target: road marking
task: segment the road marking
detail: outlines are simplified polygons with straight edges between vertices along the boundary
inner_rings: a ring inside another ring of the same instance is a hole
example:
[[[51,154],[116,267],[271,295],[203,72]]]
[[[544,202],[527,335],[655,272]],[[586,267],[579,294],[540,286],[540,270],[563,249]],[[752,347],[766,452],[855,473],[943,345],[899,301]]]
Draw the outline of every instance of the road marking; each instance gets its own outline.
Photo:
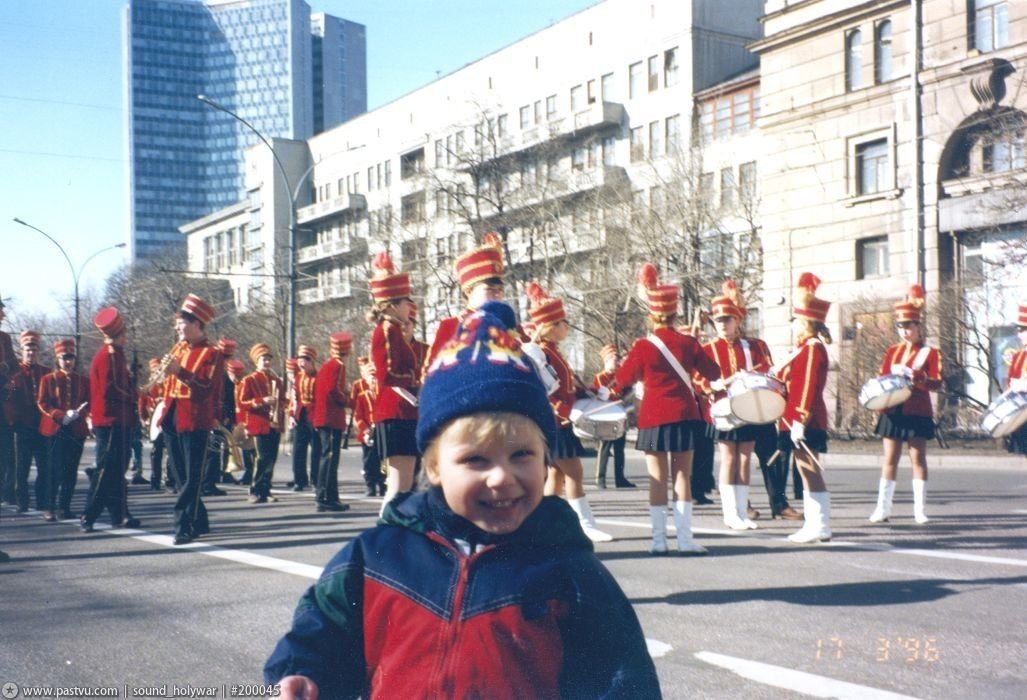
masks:
[[[652,658],[659,658],[665,656],[673,650],[672,646],[663,642],[646,638],[647,651]]]
[[[724,668],[738,675],[763,684],[822,698],[837,698],[841,700],[916,700],[915,696],[910,696],[838,680],[774,665],[703,651],[695,653],[695,657],[707,663]]]

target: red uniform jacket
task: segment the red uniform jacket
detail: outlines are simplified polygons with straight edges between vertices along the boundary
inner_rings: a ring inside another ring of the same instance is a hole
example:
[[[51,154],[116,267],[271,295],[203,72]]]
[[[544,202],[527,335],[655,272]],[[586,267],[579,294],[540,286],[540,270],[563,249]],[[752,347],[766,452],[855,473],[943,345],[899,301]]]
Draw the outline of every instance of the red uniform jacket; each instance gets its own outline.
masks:
[[[1027,371],[1027,349],[1018,350],[1013,356],[1006,382],[1006,388],[1008,388],[1011,380],[1017,379],[1023,377]]]
[[[926,360],[919,370],[913,370],[913,389],[911,397],[904,403],[881,412],[890,414],[901,413],[902,415],[933,417],[933,409],[929,395],[929,391],[938,391],[942,385],[940,352],[935,348],[930,348]],[[885,352],[880,371],[880,376],[891,374],[891,365],[896,364],[913,367],[914,360],[924,343],[911,344],[903,342],[892,346]]]
[[[236,416],[236,424],[245,426],[247,418],[247,412],[241,401],[242,390],[244,383],[243,378],[241,378],[233,385],[235,410]]]
[[[611,371],[603,370],[595,375],[592,382],[591,388],[594,392],[604,386],[610,389],[610,400],[616,400],[620,398],[620,393],[617,388],[615,380],[615,370]]]
[[[740,371],[768,372],[772,364],[772,358],[768,347],[762,340],[745,338],[748,345],[751,367],[748,366],[742,341],[738,340],[732,342],[722,338],[716,338],[703,346],[704,352],[716,362],[725,381]],[[713,401],[725,397],[726,392],[713,392]]]
[[[295,376],[290,414],[298,423],[305,412],[308,421],[312,419],[315,402],[315,383],[317,372],[312,372],[298,371]]]
[[[244,407],[246,414],[246,432],[248,436],[265,435],[275,431],[280,431],[285,405],[285,393],[282,379],[270,372],[255,371],[243,379],[238,403]],[[265,403],[264,398],[272,395],[274,390],[279,398],[277,404],[271,405]],[[274,411],[274,421],[278,427],[272,427],[272,411]]]
[[[4,412],[8,423],[13,426],[38,430],[41,416],[37,402],[39,386],[43,376],[52,370],[40,364],[27,365],[20,362],[15,368],[8,381],[7,388],[7,399],[4,405]]]
[[[343,430],[347,427],[345,408],[347,404],[345,364],[339,359],[333,357],[326,361],[318,370],[314,384],[314,393],[313,424],[315,428],[327,428]]]
[[[374,424],[373,407],[375,398],[372,389],[364,379],[360,378],[352,383],[350,399],[356,430],[356,437],[361,444],[365,444],[373,429]]]
[[[703,420],[695,395],[687,388],[678,374],[655,345],[646,339],[637,339],[616,374],[617,385],[623,389],[641,380],[643,384],[644,392],[639,412],[638,428],[651,428],[688,420]],[[716,363],[705,354],[699,342],[668,327],[659,327],[652,332],[667,345],[672,355],[680,362],[686,373],[692,374],[697,371],[711,382],[721,376]]]
[[[564,427],[570,425],[569,416],[575,402],[579,399],[587,397],[584,387],[574,374],[572,370],[565,360],[557,345],[549,340],[542,340],[538,343],[545,353],[548,362],[555,372],[559,381],[558,388],[548,397],[556,415],[558,427]]]
[[[67,411],[77,408],[90,400],[89,380],[84,376],[76,373],[68,374],[58,369],[44,376],[40,383],[38,397],[38,407],[42,414],[39,430],[42,435],[49,437],[56,435],[63,426],[62,421]],[[75,438],[83,439],[88,436],[89,431],[85,418],[89,413],[88,403],[78,417],[67,426]]]
[[[90,402],[89,407],[94,427],[109,427],[113,426],[130,427],[135,423],[138,398],[138,390],[132,382],[123,348],[107,343],[97,351],[91,362],[89,382],[90,392]]]
[[[138,412],[142,422],[148,423],[155,407],[158,401],[163,398],[164,388],[162,384],[156,384],[144,393],[140,392],[138,400]]]
[[[374,409],[375,420],[379,422],[393,419],[406,420],[416,420],[418,416],[417,408],[394,391],[391,387],[402,387],[415,394],[419,385],[420,369],[417,365],[414,352],[402,335],[400,325],[385,319],[375,327],[371,342],[371,358],[375,368],[376,398]]]
[[[823,395],[827,379],[829,360],[826,348],[820,340],[815,338],[808,338],[801,341],[797,347],[802,348],[797,356],[780,372],[779,377],[785,384],[787,389],[787,401],[785,411],[779,424],[779,429],[787,432],[796,420],[811,429],[826,430],[828,426],[827,411]]]
[[[218,425],[221,415],[223,396],[223,383],[226,377],[222,352],[204,338],[193,346],[181,341],[171,351],[180,365],[178,373],[166,379],[164,397],[170,413],[173,406],[175,417],[175,430],[179,432],[210,431]]]
[[[420,367],[421,377],[426,376],[428,369],[444,345],[455,336],[461,322],[474,312],[468,308],[458,316],[450,317],[443,319],[437,328],[435,337]]]

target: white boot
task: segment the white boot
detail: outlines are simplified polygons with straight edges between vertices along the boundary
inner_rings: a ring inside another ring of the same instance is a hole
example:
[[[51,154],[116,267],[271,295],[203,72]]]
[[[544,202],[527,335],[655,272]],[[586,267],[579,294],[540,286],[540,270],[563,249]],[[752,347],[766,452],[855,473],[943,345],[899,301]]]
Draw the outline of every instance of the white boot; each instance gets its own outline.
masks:
[[[822,492],[812,492],[806,491],[804,495],[804,506],[805,524],[799,531],[788,536],[789,540],[795,543],[809,543],[830,541],[832,534],[829,527],[830,507],[830,493],[826,491]]]
[[[737,495],[736,486],[730,484],[722,483],[719,491],[722,504],[723,521],[726,526],[736,530],[744,530],[749,529],[743,520],[739,518],[737,508]]]
[[[568,499],[568,503],[577,514],[584,534],[593,542],[608,542],[613,540],[613,537],[607,533],[599,530],[594,520],[587,498],[584,496],[576,499]]]
[[[732,486],[735,491],[736,507],[737,516],[747,529],[757,529],[758,525],[753,520],[748,517],[748,500],[749,486],[744,484]]]
[[[875,523],[886,522],[889,520],[896,483],[894,480],[887,480],[882,477],[879,481],[879,489],[877,503],[875,509],[869,518],[869,521]]]
[[[691,520],[693,505],[691,501],[675,501],[673,506],[677,548],[680,556],[703,555],[707,553],[707,549],[694,541],[691,530]]]
[[[925,513],[926,491],[926,480],[920,479],[913,479],[912,483],[914,499],[914,518],[916,523],[921,524],[926,524],[929,520]]]
[[[666,530],[667,522],[667,505],[659,505],[657,506],[649,506],[652,529],[652,544],[650,550],[651,554],[659,556],[666,555],[668,551],[667,534]]]

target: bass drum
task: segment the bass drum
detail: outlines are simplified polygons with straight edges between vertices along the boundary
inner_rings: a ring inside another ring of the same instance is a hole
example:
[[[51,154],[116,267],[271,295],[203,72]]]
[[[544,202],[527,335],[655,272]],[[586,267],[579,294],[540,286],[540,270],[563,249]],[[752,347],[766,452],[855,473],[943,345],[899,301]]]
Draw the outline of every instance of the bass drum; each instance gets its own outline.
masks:
[[[981,427],[995,438],[1005,437],[1015,432],[1027,422],[1027,393],[1021,392],[1006,392],[998,397],[989,407],[982,419]]]
[[[572,408],[569,417],[572,423],[574,433],[578,438],[606,441],[617,440],[625,435],[627,423],[627,412],[621,403],[616,401],[602,401],[598,399],[587,398],[576,401]]]
[[[870,379],[862,387],[859,394],[859,404],[865,408],[872,410],[884,410],[901,404],[908,400],[912,394],[912,382],[903,375],[890,374]]]
[[[728,432],[744,426],[747,424],[732,412],[730,400],[727,396],[712,403],[710,407],[710,414],[715,428],[719,431],[724,432]]]
[[[785,412],[787,391],[785,384],[776,378],[767,374],[744,372],[735,377],[728,390],[728,397],[731,413],[746,424],[760,425],[776,422]]]
[[[151,442],[156,440],[160,435],[162,431],[161,424],[167,412],[167,405],[163,398],[157,401],[151,414],[148,428],[148,432]]]

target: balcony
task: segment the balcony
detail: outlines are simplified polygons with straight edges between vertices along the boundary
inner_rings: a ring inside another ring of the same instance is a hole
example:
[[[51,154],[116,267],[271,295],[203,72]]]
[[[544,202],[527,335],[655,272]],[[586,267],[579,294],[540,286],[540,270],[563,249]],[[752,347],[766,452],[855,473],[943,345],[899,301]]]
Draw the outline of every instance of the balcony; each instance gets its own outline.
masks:
[[[348,280],[327,285],[308,288],[298,291],[298,301],[302,304],[316,303],[333,299],[348,298],[352,296],[352,288]]]
[[[297,252],[297,263],[305,263],[341,254],[349,253],[354,251],[353,237],[345,237],[340,239],[334,239],[326,241],[310,246],[299,248]]]
[[[623,127],[626,123],[626,111],[623,105],[619,103],[598,101],[588,106],[585,110],[577,112],[573,115],[572,126],[574,135],[580,135],[592,131],[616,126]]]
[[[337,197],[300,208],[296,212],[296,225],[302,225],[334,215],[349,211],[366,209],[367,205],[365,195],[356,193],[348,193]]]
[[[620,166],[601,166],[580,170],[572,170],[567,179],[567,185],[568,193],[579,192],[608,188],[617,189],[629,186],[629,180],[625,168]]]

